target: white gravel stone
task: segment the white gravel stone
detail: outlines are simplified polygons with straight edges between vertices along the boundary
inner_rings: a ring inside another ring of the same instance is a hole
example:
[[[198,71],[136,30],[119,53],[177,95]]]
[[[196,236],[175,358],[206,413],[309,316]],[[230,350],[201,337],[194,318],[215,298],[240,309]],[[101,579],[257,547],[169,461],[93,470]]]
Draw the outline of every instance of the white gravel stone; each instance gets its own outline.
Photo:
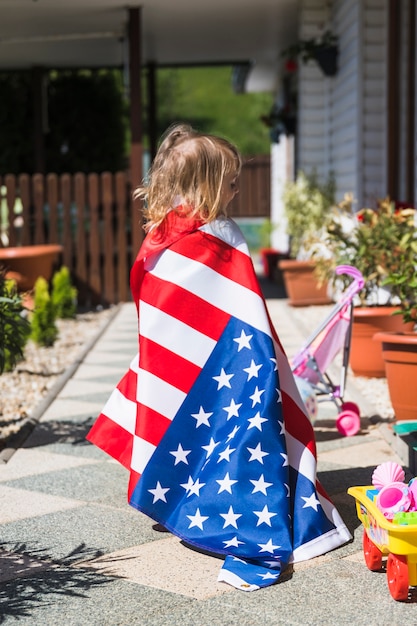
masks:
[[[78,314],[74,320],[57,320],[59,335],[53,346],[49,347],[41,347],[29,341],[25,347],[24,354],[24,359],[19,362],[13,371],[0,374],[0,450],[4,446],[7,438],[18,431],[25,419],[32,416],[35,410],[57,380],[74,362],[82,353],[86,345],[96,336],[100,333],[114,312],[114,307]]]

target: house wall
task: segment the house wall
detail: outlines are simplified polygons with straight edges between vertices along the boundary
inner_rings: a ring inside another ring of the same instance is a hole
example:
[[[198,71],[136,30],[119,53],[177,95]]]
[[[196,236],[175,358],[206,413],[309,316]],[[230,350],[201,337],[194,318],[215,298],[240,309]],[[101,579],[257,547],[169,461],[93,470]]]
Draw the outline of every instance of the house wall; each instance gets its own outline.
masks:
[[[322,180],[326,180],[332,171],[335,176],[338,200],[347,192],[352,192],[359,206],[385,194],[386,184],[386,47],[387,11],[386,0],[335,0],[328,2],[321,0],[303,0],[300,18],[300,38],[308,38],[318,36],[328,27],[339,36],[339,70],[335,77],[325,77],[314,61],[301,65],[299,73],[299,112],[298,139],[296,162],[297,168],[309,173],[315,170]]]

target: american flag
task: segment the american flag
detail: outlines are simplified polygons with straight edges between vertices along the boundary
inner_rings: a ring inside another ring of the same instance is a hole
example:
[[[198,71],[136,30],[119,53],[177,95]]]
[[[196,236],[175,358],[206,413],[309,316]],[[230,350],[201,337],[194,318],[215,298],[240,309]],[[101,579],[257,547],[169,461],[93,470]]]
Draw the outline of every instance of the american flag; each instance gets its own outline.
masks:
[[[269,317],[244,238],[232,220],[218,220],[206,226],[170,215],[170,236],[157,240],[157,233],[147,236],[132,271],[132,290],[139,313],[139,352],[108,401],[87,438],[122,463],[130,470],[129,504],[156,520],[190,545],[225,557],[218,579],[248,591],[275,583],[288,563],[307,559],[336,548],[350,539],[350,534],[316,478],[316,454],[313,430],[295,384],[288,362]]]

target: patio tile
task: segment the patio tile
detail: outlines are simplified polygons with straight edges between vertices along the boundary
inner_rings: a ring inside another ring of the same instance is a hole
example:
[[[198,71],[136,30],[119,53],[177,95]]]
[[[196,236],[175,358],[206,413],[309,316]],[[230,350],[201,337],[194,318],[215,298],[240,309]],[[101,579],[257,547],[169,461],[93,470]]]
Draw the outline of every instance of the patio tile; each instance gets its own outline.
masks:
[[[43,493],[31,491],[0,485],[0,524],[6,524],[18,520],[40,516],[56,511],[67,509],[76,508],[82,505],[82,502],[69,498],[53,496]]]
[[[231,586],[217,582],[217,577],[222,564],[222,560],[194,551],[182,545],[179,539],[171,536],[165,539],[115,552],[93,561],[89,561],[89,566],[101,571],[106,575],[118,576],[133,582],[200,600],[235,591]]]
[[[74,468],[80,466],[95,464],[97,461],[85,458],[60,454],[55,454],[47,450],[30,448],[20,448],[12,456],[8,463],[0,466],[0,482],[3,482],[41,474],[49,472],[55,472],[64,469]]]

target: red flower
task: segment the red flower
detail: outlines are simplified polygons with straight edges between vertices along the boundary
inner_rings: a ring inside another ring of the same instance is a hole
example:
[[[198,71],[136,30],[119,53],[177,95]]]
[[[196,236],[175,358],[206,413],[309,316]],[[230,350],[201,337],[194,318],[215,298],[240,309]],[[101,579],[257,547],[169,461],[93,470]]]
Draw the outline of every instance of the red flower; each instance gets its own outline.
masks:
[[[286,63],[285,64],[285,70],[290,73],[294,73],[297,69],[298,68],[297,63],[294,59],[287,59]]]

